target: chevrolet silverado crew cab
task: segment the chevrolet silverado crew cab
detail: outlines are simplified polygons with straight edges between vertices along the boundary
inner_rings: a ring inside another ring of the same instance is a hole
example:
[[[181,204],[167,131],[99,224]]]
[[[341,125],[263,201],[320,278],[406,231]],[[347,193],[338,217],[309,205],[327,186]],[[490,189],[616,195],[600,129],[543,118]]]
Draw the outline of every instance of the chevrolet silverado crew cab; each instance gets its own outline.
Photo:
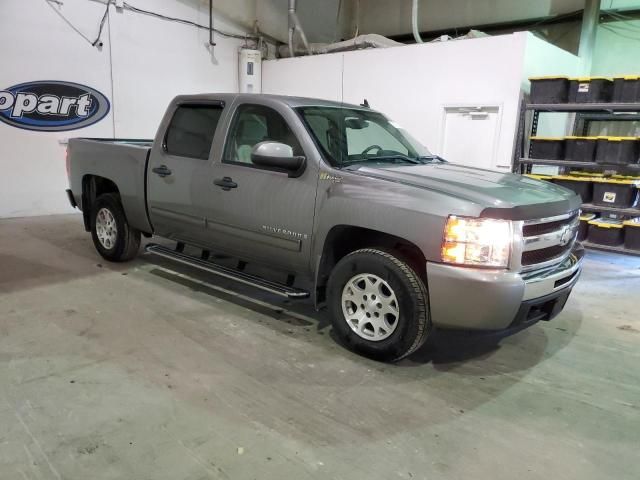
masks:
[[[170,103],[154,140],[71,138],[67,157],[70,181],[69,201],[83,211],[85,229],[91,232],[96,249],[107,261],[126,261],[137,255],[142,237],[160,236],[176,241],[176,249],[149,243],[147,251],[289,298],[312,297],[317,308],[329,307],[337,335],[355,351],[390,362],[408,356],[425,342],[433,328],[476,330],[519,330],[539,320],[548,320],[561,311],[580,273],[584,249],[576,242],[580,199],[570,190],[524,177],[452,164],[432,154],[395,123],[371,108],[313,99],[253,94],[207,94],[179,96]],[[237,259],[237,268],[215,261],[214,255]],[[251,265],[260,267],[266,274],[250,273]]]

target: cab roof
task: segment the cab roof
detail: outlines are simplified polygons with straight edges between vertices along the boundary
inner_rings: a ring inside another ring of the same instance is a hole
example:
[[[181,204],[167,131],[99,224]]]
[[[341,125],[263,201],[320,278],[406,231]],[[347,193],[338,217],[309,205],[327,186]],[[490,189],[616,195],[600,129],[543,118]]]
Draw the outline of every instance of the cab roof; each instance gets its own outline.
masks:
[[[261,94],[215,93],[208,93],[204,94],[182,95],[175,97],[174,102],[194,100],[217,100],[231,103],[233,101],[238,99],[244,102],[251,102],[251,100],[260,99],[268,100],[274,102],[280,102],[292,108],[307,106],[341,107],[358,109],[367,108],[359,105],[328,100],[304,97],[300,97],[281,95]]]

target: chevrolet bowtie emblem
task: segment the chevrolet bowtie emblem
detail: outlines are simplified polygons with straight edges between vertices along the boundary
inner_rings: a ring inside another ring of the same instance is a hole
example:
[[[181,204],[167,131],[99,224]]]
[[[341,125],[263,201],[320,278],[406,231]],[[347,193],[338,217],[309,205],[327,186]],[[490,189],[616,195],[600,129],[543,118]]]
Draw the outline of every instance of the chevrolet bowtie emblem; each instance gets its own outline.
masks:
[[[575,233],[574,229],[570,226],[566,226],[563,230],[561,235],[560,238],[560,243],[561,247],[566,245],[572,241],[575,234]]]

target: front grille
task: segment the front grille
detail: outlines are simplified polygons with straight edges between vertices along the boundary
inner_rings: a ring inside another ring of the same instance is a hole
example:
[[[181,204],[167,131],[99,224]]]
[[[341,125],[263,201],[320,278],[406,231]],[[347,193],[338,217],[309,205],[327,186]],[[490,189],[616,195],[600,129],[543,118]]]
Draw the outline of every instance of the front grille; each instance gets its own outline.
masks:
[[[521,262],[522,266],[529,266],[550,261],[562,255],[571,249],[572,244],[568,244],[564,246],[557,245],[545,248],[523,252]]]
[[[566,225],[568,225],[575,221],[577,214],[576,215],[560,220],[543,223],[532,224],[523,226],[523,236],[526,237],[541,235],[555,231],[561,228]]]
[[[551,218],[546,220],[525,222],[522,228],[522,234],[524,245],[520,263],[522,268],[528,270],[534,270],[538,264],[542,268],[554,264],[554,260],[561,261],[569,253],[573,246],[578,224],[578,211],[564,217]],[[574,235],[572,240],[569,235]]]

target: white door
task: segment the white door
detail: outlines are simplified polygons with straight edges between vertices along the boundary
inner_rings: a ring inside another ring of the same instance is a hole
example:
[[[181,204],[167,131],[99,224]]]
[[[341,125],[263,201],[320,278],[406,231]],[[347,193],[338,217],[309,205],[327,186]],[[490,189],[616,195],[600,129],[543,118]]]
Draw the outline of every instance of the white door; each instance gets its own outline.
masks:
[[[497,165],[497,149],[500,127],[501,111],[499,106],[456,106],[454,107],[445,107],[440,149],[441,156],[450,162],[475,167],[503,171],[511,169],[509,165],[502,167]]]

